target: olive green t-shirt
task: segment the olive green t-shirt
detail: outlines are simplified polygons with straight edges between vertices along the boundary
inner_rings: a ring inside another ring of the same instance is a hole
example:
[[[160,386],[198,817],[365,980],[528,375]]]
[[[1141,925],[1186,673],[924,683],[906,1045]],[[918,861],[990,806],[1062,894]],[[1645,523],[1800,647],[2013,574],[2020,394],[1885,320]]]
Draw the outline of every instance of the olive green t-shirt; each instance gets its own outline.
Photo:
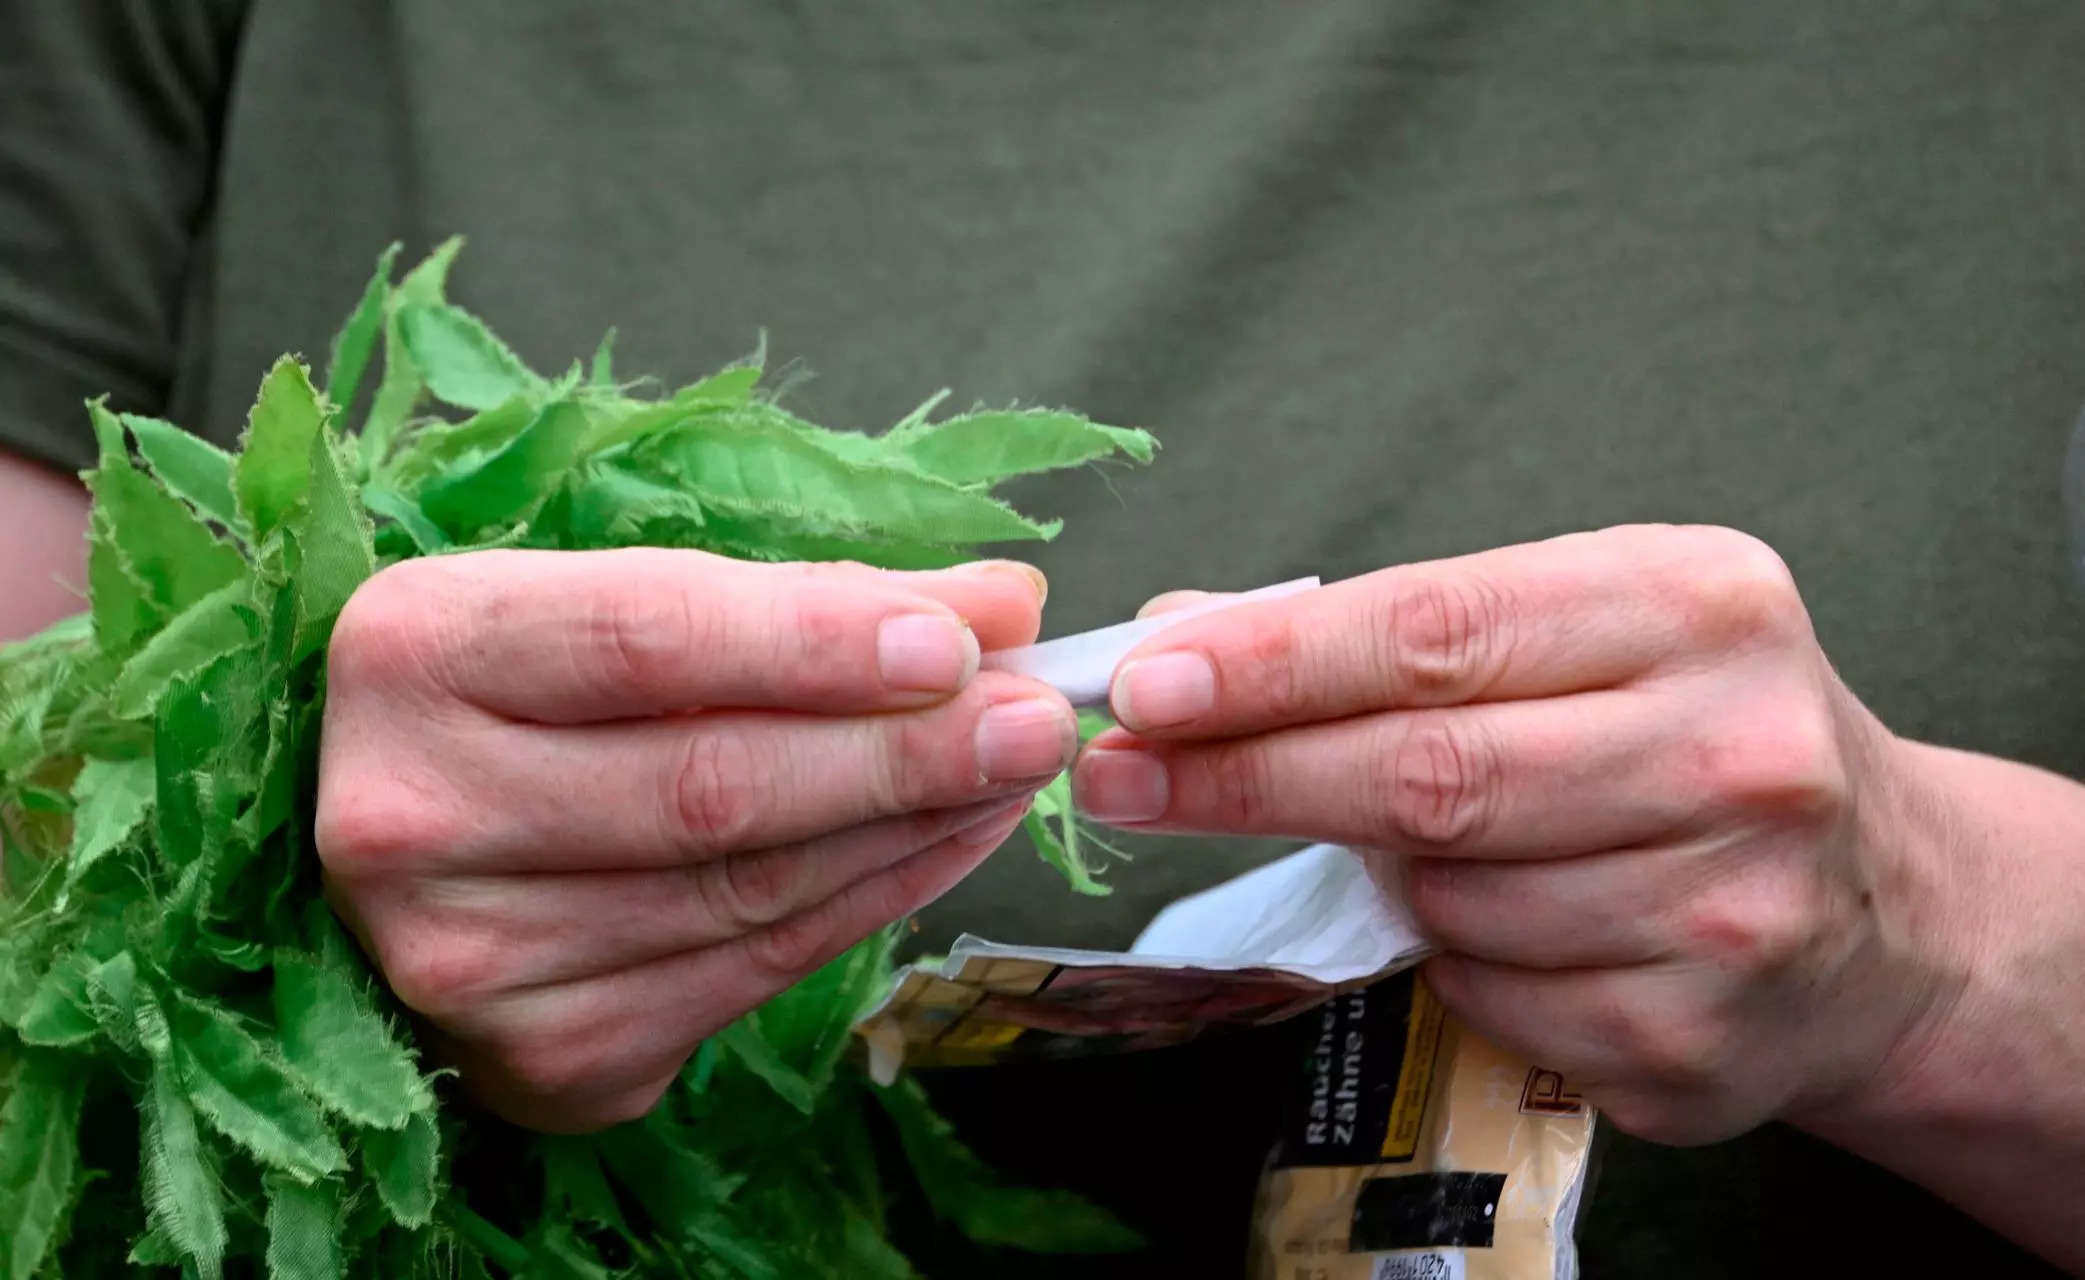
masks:
[[[619,325],[618,368],[686,380],[768,341],[817,375],[794,398],[832,426],[880,428],[944,385],[958,401],[1056,403],[1157,432],[1166,448],[1149,471],[1057,476],[1018,489],[1023,507],[1068,520],[1062,539],[1031,554],[1051,575],[1053,632],[1118,620],[1157,590],[1331,576],[1625,521],[1724,522],[1766,537],[1790,560],[1843,677],[1897,731],[2085,774],[2085,612],[2065,539],[2058,473],[2085,387],[2085,9],[2071,0],[1321,0],[1310,4],[1206,0],[886,0],[881,4],[267,0],[15,5],[0,43],[0,442],[69,466],[91,454],[81,399],[98,393],[232,440],[263,368],[285,349],[319,357],[383,244],[469,237],[451,289],[541,367],[561,367]],[[1106,1063],[953,1076],[936,1086],[995,1160],[1083,1182],[1158,1233],[1180,1275],[1235,1275],[1279,1052],[1264,1035]],[[1774,1126],[1739,1141],[1685,1152],[1614,1140],[1581,1236],[1589,1276],[1825,1275],[1843,1247],[1869,1250],[1862,1275],[2037,1274],[2026,1259],[1908,1185]],[[1250,865],[1277,845],[1167,842],[1114,869],[1114,899],[1075,899],[1012,847],[925,917],[930,940],[964,928],[1004,940],[1119,945],[1164,901]],[[1151,1178],[1154,1155],[1198,1180]]]

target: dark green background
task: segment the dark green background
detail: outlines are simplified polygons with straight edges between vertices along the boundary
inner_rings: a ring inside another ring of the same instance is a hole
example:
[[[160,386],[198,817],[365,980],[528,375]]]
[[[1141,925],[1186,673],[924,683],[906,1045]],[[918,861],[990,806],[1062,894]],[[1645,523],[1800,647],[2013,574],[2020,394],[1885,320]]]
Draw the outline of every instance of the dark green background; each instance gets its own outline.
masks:
[[[688,378],[770,340],[818,373],[798,401],[833,426],[880,427],[944,384],[965,401],[1060,403],[1158,432],[1167,451],[1150,472],[1060,477],[1021,490],[1025,506],[1069,520],[1065,538],[1034,556],[1053,575],[1052,631],[1115,621],[1156,590],[1327,576],[1627,520],[1721,521],[1767,537],[1791,562],[1844,677],[1897,730],[2085,774],[2085,619],[2063,541],[2057,472],[2085,382],[2085,9],[2071,0],[1942,3],[1917,0],[1404,0],[807,4],[226,2],[19,5],[0,55],[0,431],[19,447],[77,464],[89,450],[79,399],[100,391],[232,438],[265,362],[286,348],[317,356],[383,243],[470,236],[453,288],[541,366],[560,367],[619,324],[619,368]],[[1778,1129],[1711,1150],[1672,1153],[1616,1142],[1584,1237],[1590,1276],[1823,1275],[1835,1244],[1879,1249],[1857,1273],[1919,1275],[1967,1258],[1987,1277],[2029,1267],[1924,1196]],[[1180,1274],[1231,1273],[1277,1054],[1266,1041],[944,1082],[995,1155],[1087,1176],[1173,1237]],[[1071,899],[1013,849],[927,915],[930,941],[963,927],[1007,940],[1118,945],[1161,903],[1264,857],[1266,845],[1147,848],[1105,904]],[[1146,1158],[1204,1175],[1184,1185],[1151,1177]]]

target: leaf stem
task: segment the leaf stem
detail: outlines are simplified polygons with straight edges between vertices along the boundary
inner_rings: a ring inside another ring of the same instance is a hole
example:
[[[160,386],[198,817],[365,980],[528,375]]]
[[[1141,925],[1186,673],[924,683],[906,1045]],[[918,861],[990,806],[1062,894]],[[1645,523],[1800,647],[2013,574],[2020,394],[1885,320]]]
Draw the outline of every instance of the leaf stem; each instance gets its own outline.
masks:
[[[451,1204],[448,1208],[448,1217],[457,1234],[511,1273],[520,1274],[526,1272],[531,1262],[531,1255],[524,1245],[472,1210],[462,1204]]]

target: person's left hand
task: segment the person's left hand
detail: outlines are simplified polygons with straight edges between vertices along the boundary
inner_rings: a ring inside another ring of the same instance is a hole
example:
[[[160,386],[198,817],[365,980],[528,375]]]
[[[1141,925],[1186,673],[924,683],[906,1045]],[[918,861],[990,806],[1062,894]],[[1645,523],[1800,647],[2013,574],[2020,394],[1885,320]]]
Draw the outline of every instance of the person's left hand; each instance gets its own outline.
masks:
[[[1076,765],[1075,796],[1090,817],[1139,830],[1279,835],[1362,848],[1386,891],[1402,894],[1439,952],[1423,973],[1441,999],[1482,1033],[1573,1080],[1621,1129],[1667,1143],[1709,1141],[1844,1101],[1909,1045],[1965,964],[1968,930],[1949,917],[1945,861],[1918,838],[1901,744],[1840,683],[1819,647],[1787,568],[1766,545],[1728,529],[1661,527],[1620,528],[1377,573],[1302,595],[1187,620],[1148,641],[1118,668],[1110,697],[1121,728],[1093,741]]]

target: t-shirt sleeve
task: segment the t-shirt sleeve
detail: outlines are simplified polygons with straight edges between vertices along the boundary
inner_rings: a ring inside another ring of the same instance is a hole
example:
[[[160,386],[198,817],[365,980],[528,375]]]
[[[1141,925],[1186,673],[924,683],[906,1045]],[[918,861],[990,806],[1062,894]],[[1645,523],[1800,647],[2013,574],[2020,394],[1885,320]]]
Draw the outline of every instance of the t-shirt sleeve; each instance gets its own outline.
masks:
[[[208,212],[220,128],[244,5],[234,0],[130,0],[107,3],[53,2],[13,6],[0,45],[0,446],[66,468],[90,464],[93,444],[82,402],[106,392],[113,407],[150,414],[162,411],[176,356],[185,277]]]

